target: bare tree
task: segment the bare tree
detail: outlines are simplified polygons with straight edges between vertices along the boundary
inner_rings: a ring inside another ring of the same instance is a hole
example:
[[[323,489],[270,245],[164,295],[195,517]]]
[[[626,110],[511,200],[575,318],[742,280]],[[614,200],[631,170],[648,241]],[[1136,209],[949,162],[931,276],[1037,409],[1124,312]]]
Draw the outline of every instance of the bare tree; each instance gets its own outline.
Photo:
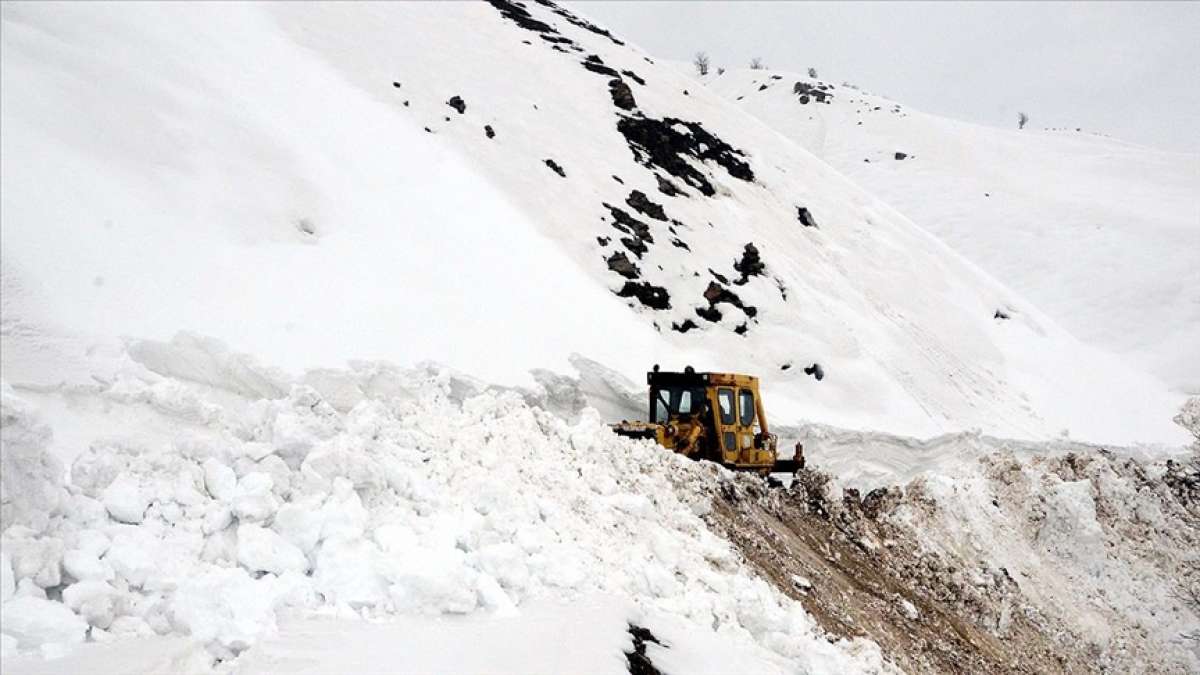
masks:
[[[766,68],[766,65],[762,61],[761,57],[753,57],[750,62],[749,66],[751,70],[762,70]]]
[[[696,68],[699,75],[704,76],[708,74],[710,62],[708,55],[705,52],[701,51],[696,53],[693,60],[693,64]]]
[[[1018,124],[1018,129],[1023,129],[1026,125],[1029,120],[1028,115],[1024,112],[1018,112],[1017,118]]]
[[[818,74],[816,69],[812,67],[809,67],[807,71],[810,78],[814,78],[814,79],[818,78]]]
[[[723,75],[726,69],[722,67],[718,67],[717,72],[718,75]]]

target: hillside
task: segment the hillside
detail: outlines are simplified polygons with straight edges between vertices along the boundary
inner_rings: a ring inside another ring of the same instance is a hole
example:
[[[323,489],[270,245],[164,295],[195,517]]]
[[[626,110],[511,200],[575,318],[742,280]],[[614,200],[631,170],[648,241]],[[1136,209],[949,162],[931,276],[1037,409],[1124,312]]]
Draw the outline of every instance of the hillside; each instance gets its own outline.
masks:
[[[1179,391],[1200,392],[1200,360],[1194,356],[1200,337],[1200,205],[1200,155],[1151,149],[1077,129],[1041,130],[1034,119],[1025,130],[992,128],[931,115],[882,96],[788,72],[732,69],[702,79],[709,88],[830,164],[1052,316],[1082,341],[1123,356],[1129,364],[1153,373]]]
[[[1178,401],[1130,366],[1082,346],[1031,305],[816,158],[636,49],[540,6],[379,6],[344,11],[334,6],[196,9],[159,7],[100,15],[85,6],[6,7],[6,129],[4,214],[6,355],[46,351],[48,324],[85,340],[114,335],[166,338],[180,329],[200,331],[289,369],[380,357],[403,363],[434,359],[490,379],[528,382],[528,368],[563,368],[570,351],[601,361],[634,379],[650,362],[768,373],[777,417],[921,434],[970,428],[1037,439],[1062,432],[1104,441],[1182,440],[1168,420]],[[13,382],[40,380],[24,355],[7,369]]]

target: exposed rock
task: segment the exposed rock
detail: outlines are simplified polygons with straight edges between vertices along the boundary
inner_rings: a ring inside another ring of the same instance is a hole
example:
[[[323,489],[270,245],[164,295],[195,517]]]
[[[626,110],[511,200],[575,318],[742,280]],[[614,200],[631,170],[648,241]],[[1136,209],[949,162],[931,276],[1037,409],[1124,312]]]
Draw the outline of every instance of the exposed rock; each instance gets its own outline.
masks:
[[[644,193],[638,190],[633,190],[625,201],[632,208],[646,216],[661,221],[666,221],[667,217],[662,206],[651,201],[647,197]]]
[[[715,323],[720,322],[722,315],[720,311],[714,307],[696,307],[695,311],[697,315],[706,320]]]
[[[906,153],[898,151],[894,153],[894,159],[898,161],[903,160],[908,156]]]
[[[624,110],[633,110],[636,106],[636,102],[629,86],[620,77],[609,81],[610,94],[612,98],[614,105]]]
[[[565,178],[565,172],[563,168],[556,162],[552,159],[547,158],[543,161],[548,167],[560,176]]]
[[[600,57],[593,55],[589,55],[582,63],[585,69],[591,72],[619,79],[619,75],[617,71],[604,64]]]
[[[711,307],[721,303],[728,303],[740,309],[747,317],[752,318],[756,316],[757,312],[757,308],[750,305],[745,305],[738,295],[716,282],[710,282],[704,293],[704,297]]]
[[[487,138],[491,139],[495,137],[495,133],[493,127],[490,125],[485,125],[484,128],[485,134]]]
[[[499,11],[502,16],[524,29],[539,33],[553,34],[557,32],[553,27],[539,20],[533,18],[521,4],[507,0],[486,0],[489,4]]]
[[[828,92],[828,87],[824,85],[813,86],[801,81],[797,81],[793,87],[793,93],[800,97],[800,102],[805,104],[809,102],[810,97],[820,103],[827,102],[832,98],[832,94]]]
[[[568,21],[569,23],[593,33],[607,38],[615,44],[619,46],[624,46],[624,42],[616,38],[607,30],[599,27],[581,18],[567,10],[547,0],[535,0],[540,4],[549,8],[552,12]]]
[[[754,181],[754,175],[748,163],[743,160],[744,154],[708,132],[700,124],[667,117],[660,120],[640,116],[632,117],[625,116],[618,121],[617,128],[625,137],[637,161],[649,167],[657,167],[697,189],[707,196],[715,195],[715,190],[704,174],[683,158],[688,157],[703,162],[713,162],[725,169],[732,177],[749,182]]]
[[[805,207],[797,207],[797,214],[799,222],[806,227],[811,227],[819,229],[817,224],[810,211]]]
[[[653,243],[653,238],[648,225],[634,218],[624,211],[607,203],[601,203],[607,209],[608,209],[613,218],[613,227],[623,232],[634,235]]]
[[[621,297],[635,297],[644,305],[653,309],[660,310],[671,309],[669,294],[665,288],[653,285],[648,282],[639,282],[627,281],[616,294]]]
[[[630,70],[622,70],[621,74],[631,79],[640,85],[645,86],[645,80],[639,76],[634,72]]]
[[[663,675],[646,655],[646,643],[650,642],[661,646],[661,644],[653,634],[648,629],[629,623],[629,633],[633,639],[633,651],[626,653],[627,661],[627,668],[630,675]]]
[[[1001,320],[1007,320],[1011,318],[1009,313],[1000,309],[995,310],[993,318]]]
[[[741,259],[734,262],[734,269],[741,274],[741,278],[733,283],[737,285],[744,285],[750,276],[755,276],[762,275],[766,268],[765,264],[762,261],[758,250],[752,242],[745,245]]]
[[[460,96],[456,95],[447,100],[447,105],[456,110],[460,114],[465,114],[466,105],[463,99]]]
[[[698,325],[690,319],[686,319],[681,323],[672,323],[672,329],[681,333],[685,333],[693,329],[698,328]]]
[[[684,194],[674,183],[658,174],[658,173],[653,174],[656,178],[658,190],[662,193],[668,196],[675,196]]]
[[[628,259],[624,252],[617,251],[607,259],[607,264],[609,269],[629,279],[637,279],[640,275],[640,269]]]
[[[691,250],[689,245],[683,241],[677,238],[672,238],[670,242],[675,247],[690,251]]]
[[[813,363],[811,366],[803,368],[805,373],[812,376],[818,381],[823,380],[825,375],[823,369],[819,363]]]

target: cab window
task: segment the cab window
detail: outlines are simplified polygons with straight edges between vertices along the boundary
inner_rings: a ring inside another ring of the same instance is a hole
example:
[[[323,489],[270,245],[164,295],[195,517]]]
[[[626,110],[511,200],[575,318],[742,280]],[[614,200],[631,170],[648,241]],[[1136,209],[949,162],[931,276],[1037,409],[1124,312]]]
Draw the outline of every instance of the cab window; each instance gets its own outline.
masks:
[[[720,410],[721,424],[733,424],[735,419],[734,406],[734,393],[732,389],[724,388],[718,389],[718,401]]]
[[[739,402],[740,424],[744,426],[749,426],[753,424],[755,420],[755,409],[753,393],[749,390],[743,389],[739,391]]]
[[[700,389],[691,389],[680,387],[665,387],[653,389],[653,418],[655,422],[666,423],[670,418],[681,415],[692,415],[702,411],[704,404],[704,391]]]

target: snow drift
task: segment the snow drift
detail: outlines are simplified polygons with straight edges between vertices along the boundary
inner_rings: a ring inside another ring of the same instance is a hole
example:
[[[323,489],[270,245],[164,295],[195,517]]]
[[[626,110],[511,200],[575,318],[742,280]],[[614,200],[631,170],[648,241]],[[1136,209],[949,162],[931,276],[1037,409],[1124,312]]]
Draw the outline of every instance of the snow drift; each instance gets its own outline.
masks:
[[[880,653],[867,641],[828,642],[801,607],[748,571],[728,543],[711,533],[701,518],[708,508],[705,494],[729,476],[715,467],[691,462],[649,444],[615,437],[590,408],[574,423],[527,404],[517,391],[488,390],[443,369],[405,370],[364,362],[351,371],[324,372],[321,388],[284,381],[288,394],[274,399],[246,398],[234,393],[241,380],[198,382],[161,376],[131,361],[112,382],[21,398],[5,387],[5,436],[30,440],[5,446],[5,455],[40,468],[24,471],[20,490],[7,489],[2,543],[5,580],[3,623],[7,651],[57,655],[80,643],[154,636],[187,636],[208,650],[202,665],[232,659],[265,637],[274,635],[280,618],[321,611],[355,619],[483,613],[510,617],[535,600],[608,599],[609,612],[667,629],[677,623],[750,656],[766,671],[886,670]],[[80,447],[58,447],[30,406],[71,401],[60,423],[86,426],[87,443]],[[331,404],[353,388],[362,398],[344,413]],[[53,456],[71,452],[67,481]],[[598,666],[598,672],[623,672],[619,649],[614,649],[616,670]],[[89,416],[101,409],[105,426]],[[573,616],[568,606],[555,616]]]

